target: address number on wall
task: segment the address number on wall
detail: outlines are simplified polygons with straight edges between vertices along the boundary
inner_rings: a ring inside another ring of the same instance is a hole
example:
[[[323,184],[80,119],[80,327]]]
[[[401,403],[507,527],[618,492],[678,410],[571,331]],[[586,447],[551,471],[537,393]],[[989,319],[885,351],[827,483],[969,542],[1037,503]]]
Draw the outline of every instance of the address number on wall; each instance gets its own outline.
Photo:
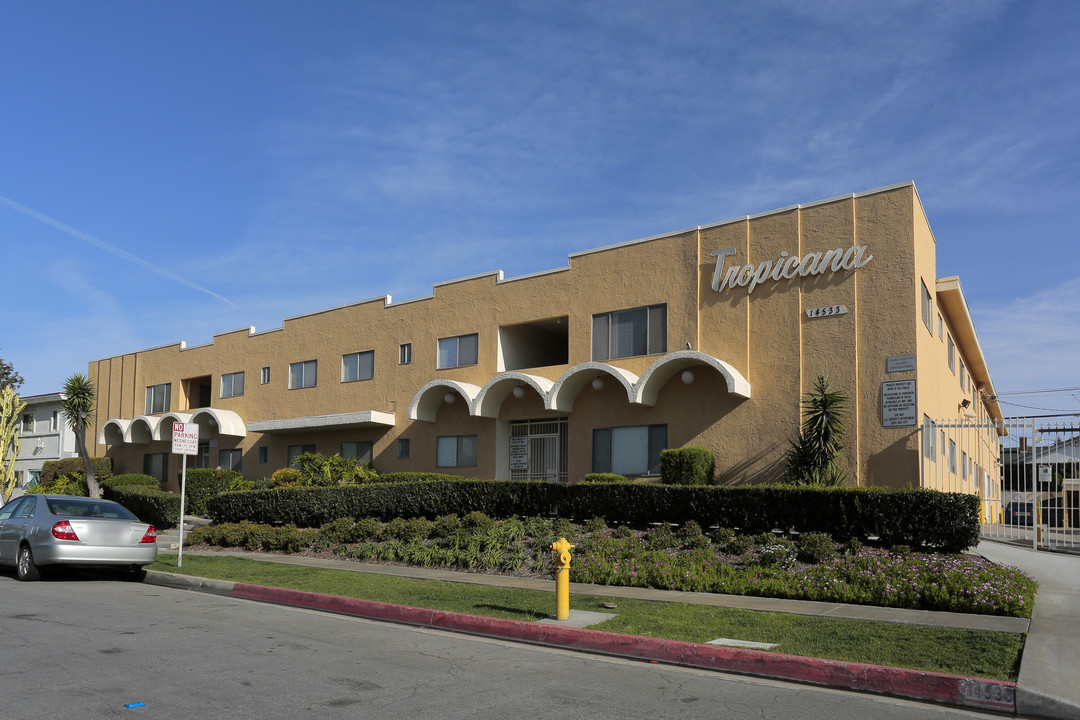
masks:
[[[807,309],[805,311],[808,318],[815,318],[839,315],[848,313],[848,310],[844,304],[824,307]]]

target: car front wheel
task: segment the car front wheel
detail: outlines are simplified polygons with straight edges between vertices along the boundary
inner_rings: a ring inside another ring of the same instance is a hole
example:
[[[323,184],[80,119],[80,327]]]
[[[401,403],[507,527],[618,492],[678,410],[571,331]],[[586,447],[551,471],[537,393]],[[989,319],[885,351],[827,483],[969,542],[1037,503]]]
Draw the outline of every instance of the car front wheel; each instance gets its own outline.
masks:
[[[32,553],[30,549],[27,545],[22,545],[19,550],[17,561],[17,576],[20,581],[35,581],[40,579],[40,572],[34,561]]]

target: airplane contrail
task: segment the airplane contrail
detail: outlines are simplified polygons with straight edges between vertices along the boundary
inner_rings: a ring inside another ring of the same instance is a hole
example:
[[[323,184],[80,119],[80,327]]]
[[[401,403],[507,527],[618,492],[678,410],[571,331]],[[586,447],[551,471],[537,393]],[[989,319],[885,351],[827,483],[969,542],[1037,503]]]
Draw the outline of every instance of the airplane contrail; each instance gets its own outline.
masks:
[[[133,254],[32,209],[18,203],[0,194],[0,203],[20,213],[46,224],[137,265],[188,287],[207,294],[235,308],[235,303],[221,295],[151,263]]]

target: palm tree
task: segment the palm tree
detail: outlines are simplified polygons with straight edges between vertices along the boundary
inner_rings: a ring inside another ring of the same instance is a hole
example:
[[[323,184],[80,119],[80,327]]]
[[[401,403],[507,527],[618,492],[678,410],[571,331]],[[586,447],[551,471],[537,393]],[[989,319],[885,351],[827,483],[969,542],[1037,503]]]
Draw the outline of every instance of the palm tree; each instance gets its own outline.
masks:
[[[91,498],[101,498],[101,489],[94,476],[93,465],[85,441],[87,419],[94,410],[96,396],[94,386],[88,377],[80,373],[75,373],[68,378],[64,384],[61,408],[75,436],[77,450],[84,463],[86,480],[89,493]]]

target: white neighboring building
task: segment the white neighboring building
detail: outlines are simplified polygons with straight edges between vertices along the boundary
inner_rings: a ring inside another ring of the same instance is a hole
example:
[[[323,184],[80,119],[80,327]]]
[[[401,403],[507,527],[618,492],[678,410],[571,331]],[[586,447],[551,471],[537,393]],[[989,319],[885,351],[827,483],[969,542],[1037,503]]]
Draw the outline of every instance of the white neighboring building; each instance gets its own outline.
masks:
[[[68,426],[60,408],[64,397],[60,392],[19,398],[27,404],[16,423],[21,447],[14,464],[17,483],[13,496],[21,494],[30,486],[37,482],[44,462],[77,456],[74,433]]]

